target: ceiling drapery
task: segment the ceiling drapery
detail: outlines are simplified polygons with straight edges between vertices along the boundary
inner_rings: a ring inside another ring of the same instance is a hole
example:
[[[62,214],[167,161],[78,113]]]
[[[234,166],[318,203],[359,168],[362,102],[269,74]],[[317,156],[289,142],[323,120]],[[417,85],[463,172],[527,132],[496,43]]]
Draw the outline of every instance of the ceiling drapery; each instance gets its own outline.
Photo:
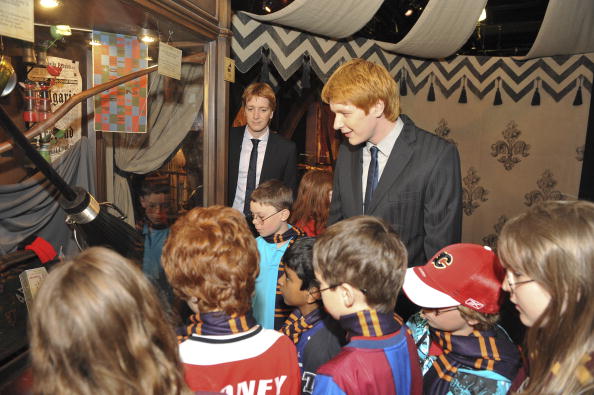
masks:
[[[481,12],[488,0],[430,0],[419,19],[405,37],[397,43],[377,42],[380,47],[390,52],[425,58],[443,58],[456,53],[467,41],[474,31]]]
[[[385,66],[400,84],[406,84],[412,94],[420,93],[429,85],[434,85],[435,91],[446,97],[461,94],[461,90],[466,86],[467,94],[480,100],[489,99],[498,89],[505,101],[517,102],[529,95],[533,95],[538,85],[540,94],[549,96],[558,102],[567,96],[575,96],[579,90],[591,91],[594,68],[594,54],[566,57],[549,57],[524,61],[502,57],[487,57],[457,56],[447,60],[435,61],[409,58],[385,51],[372,40],[360,39],[335,41],[280,27],[261,23],[241,14],[236,14],[233,19],[232,53],[238,70],[243,74],[258,64],[266,56],[283,80],[287,80],[308,61],[312,71],[325,82],[340,63],[352,58],[364,58]],[[269,49],[263,53],[262,48]]]
[[[562,54],[573,54],[594,52],[594,1],[590,0],[549,0],[549,2],[544,19],[534,43],[532,47],[524,59]]]
[[[429,0],[418,20],[404,38],[397,43],[377,42],[380,47],[387,51],[421,58],[434,59],[444,58],[453,55],[464,45],[475,30],[480,13],[487,4],[487,0]],[[283,26],[334,39],[341,39],[353,35],[368,23],[381,6],[384,0],[296,0],[283,9],[267,15],[239,12],[256,20]],[[594,0],[549,0],[545,16],[535,41],[528,54],[520,59],[594,52]]]
[[[283,9],[267,15],[261,15],[250,13],[244,13],[256,20],[273,23],[306,31],[315,34],[337,39],[350,36],[365,26],[374,15],[384,1],[382,0],[296,0]]]

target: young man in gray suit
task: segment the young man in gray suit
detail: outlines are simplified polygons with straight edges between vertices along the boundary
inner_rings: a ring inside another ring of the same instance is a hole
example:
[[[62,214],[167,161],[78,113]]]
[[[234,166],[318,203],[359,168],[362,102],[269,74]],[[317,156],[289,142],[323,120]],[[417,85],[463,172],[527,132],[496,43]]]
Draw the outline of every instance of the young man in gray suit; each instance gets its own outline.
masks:
[[[269,124],[273,117],[276,106],[276,100],[274,92],[267,83],[257,82],[249,85],[244,91],[242,99],[247,122],[246,127],[235,127],[230,129],[229,138],[228,167],[228,205],[249,215],[249,197],[253,191],[260,183],[272,179],[278,179],[294,191],[297,183],[296,152],[296,144],[274,132],[270,131]]]
[[[407,247],[409,267],[422,265],[440,249],[448,245],[460,242],[462,214],[460,162],[456,146],[415,126],[412,120],[399,112],[399,97],[395,81],[384,67],[362,59],[353,59],[339,67],[330,78],[322,90],[322,100],[327,103],[335,114],[334,128],[341,131],[346,140],[341,144],[335,169],[333,193],[329,219],[329,225],[346,218],[363,214],[381,217],[393,226]]]

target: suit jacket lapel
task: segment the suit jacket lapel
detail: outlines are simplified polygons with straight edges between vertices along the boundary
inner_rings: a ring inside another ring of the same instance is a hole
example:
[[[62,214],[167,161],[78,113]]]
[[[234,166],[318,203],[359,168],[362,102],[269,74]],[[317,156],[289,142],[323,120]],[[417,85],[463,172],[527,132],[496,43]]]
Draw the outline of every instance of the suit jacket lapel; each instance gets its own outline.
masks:
[[[238,172],[241,150],[242,141],[245,127],[240,127],[236,128],[232,128],[230,131],[229,138],[230,141],[229,146],[228,175],[228,184],[230,200],[234,198],[237,185]],[[233,204],[232,200],[229,204]]]
[[[355,148],[352,157],[351,168],[352,180],[353,186],[354,196],[353,196],[357,214],[355,215],[362,215],[363,213],[362,181],[362,159],[363,145],[357,147],[350,147],[351,149]]]
[[[269,179],[273,178],[270,173],[275,166],[275,162],[278,162],[276,158],[277,148],[277,136],[274,132],[270,131],[266,147],[264,160],[261,171],[260,178],[260,183]]]
[[[414,152],[414,144],[416,137],[414,134],[414,125],[405,118],[405,123],[400,135],[396,141],[383,171],[377,187],[374,192],[367,215],[372,213],[385,194],[391,189],[392,185],[396,182],[410,160]]]

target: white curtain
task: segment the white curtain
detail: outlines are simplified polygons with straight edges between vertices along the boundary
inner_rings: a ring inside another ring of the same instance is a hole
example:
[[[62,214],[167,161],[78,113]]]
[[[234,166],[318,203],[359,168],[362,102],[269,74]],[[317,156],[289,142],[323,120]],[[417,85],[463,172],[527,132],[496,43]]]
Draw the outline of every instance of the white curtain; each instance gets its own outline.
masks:
[[[539,57],[568,54],[573,54],[594,52],[594,0],[550,0],[541,26],[532,48],[524,58],[527,59]]]
[[[442,58],[453,54],[465,44],[475,29],[480,15],[488,0],[430,0],[418,20],[404,38],[396,44],[378,41],[377,45],[387,51],[423,58]]]
[[[202,105],[204,93],[203,84],[203,65],[183,64],[181,77],[180,81],[171,80],[154,72],[150,77],[149,86],[149,100],[148,118],[149,132],[145,134],[115,134],[110,137],[111,142],[108,146],[106,165],[108,182],[107,197],[127,215],[127,222],[134,225],[134,214],[130,191],[126,178],[114,171],[115,167],[125,172],[140,174],[145,174],[158,169],[180,144],[188,132]],[[174,84],[173,89],[164,89],[165,83]],[[108,158],[113,155],[113,162]],[[113,181],[111,186],[109,180]]]
[[[287,26],[312,33],[337,39],[349,36],[364,27],[381,6],[383,0],[296,0],[279,11],[266,15],[261,15],[250,13],[244,13],[257,20]]]

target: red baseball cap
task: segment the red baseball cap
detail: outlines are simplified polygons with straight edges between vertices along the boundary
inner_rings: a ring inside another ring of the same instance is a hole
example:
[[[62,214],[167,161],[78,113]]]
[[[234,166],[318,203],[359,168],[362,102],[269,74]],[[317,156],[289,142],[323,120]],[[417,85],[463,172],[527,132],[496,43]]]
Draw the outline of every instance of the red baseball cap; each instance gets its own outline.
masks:
[[[493,314],[498,312],[500,308],[501,285],[505,275],[504,270],[497,257],[489,247],[475,244],[462,243],[451,245],[440,250],[423,266],[419,266],[407,269],[403,286],[403,291],[412,302],[422,307],[431,308],[439,308],[462,305],[482,313]]]

